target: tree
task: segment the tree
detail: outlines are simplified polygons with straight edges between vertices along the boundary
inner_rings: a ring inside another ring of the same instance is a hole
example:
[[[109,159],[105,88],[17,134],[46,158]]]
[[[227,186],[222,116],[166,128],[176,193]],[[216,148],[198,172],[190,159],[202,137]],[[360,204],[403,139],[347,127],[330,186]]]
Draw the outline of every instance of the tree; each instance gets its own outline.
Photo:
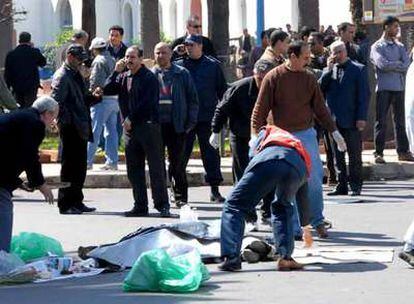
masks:
[[[217,54],[219,58],[222,62],[228,62],[229,46],[229,1],[217,0],[207,0],[208,10],[208,30],[209,36],[215,48]]]
[[[352,16],[353,23],[356,25],[357,29],[361,29],[360,28],[362,24],[363,12],[363,1],[361,0],[351,0],[350,3],[350,8]]]
[[[155,46],[160,40],[159,15],[159,0],[141,0],[141,40],[142,46],[144,53],[144,57],[149,58],[153,58],[153,50]]]
[[[82,3],[82,29],[86,31],[89,35],[89,40],[90,40],[96,36],[96,11],[95,0],[83,0]]]
[[[319,30],[319,0],[292,0],[294,14],[297,18],[296,23],[297,21],[297,27],[299,31],[303,26],[307,26]]]

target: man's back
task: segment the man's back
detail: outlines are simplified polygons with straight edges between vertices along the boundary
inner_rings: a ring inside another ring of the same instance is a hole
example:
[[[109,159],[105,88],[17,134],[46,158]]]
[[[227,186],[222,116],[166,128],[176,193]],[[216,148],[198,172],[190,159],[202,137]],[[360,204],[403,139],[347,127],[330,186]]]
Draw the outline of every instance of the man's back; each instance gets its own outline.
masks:
[[[46,65],[46,60],[38,49],[32,47],[26,44],[19,45],[7,55],[5,65],[5,79],[8,87],[12,87],[14,92],[24,93],[25,91],[34,89],[39,86],[39,80],[38,67],[42,67]]]

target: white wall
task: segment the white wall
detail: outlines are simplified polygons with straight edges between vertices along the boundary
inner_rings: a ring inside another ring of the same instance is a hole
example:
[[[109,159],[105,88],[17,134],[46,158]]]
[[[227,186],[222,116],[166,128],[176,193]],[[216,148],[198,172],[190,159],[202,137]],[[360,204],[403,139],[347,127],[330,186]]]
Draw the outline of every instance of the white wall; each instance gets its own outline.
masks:
[[[121,20],[121,14],[120,1],[106,0],[96,0],[96,35],[105,39],[108,37],[108,29],[113,25],[121,25],[122,21]]]
[[[320,24],[325,26],[325,29],[328,25],[332,25],[335,31],[337,29],[337,25],[343,22],[352,22],[352,16],[350,10],[350,5],[348,0],[319,0],[320,10]]]

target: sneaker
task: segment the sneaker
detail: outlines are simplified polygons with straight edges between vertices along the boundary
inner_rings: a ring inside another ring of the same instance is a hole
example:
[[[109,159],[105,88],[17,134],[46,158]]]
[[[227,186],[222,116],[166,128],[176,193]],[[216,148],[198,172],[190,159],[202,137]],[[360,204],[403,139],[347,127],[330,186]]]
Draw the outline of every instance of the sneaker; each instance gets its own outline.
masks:
[[[400,153],[398,156],[398,160],[401,161],[414,162],[414,157],[410,152],[406,152],[404,153]]]
[[[247,248],[242,251],[242,256],[243,260],[249,263],[256,263],[260,261],[260,255],[252,250]]]
[[[117,165],[114,165],[106,164],[100,168],[100,170],[109,171],[117,171],[118,169]]]
[[[304,267],[304,265],[297,262],[292,258],[287,259],[281,258],[277,261],[277,269],[280,271],[287,271],[302,270]]]
[[[315,229],[317,233],[319,238],[327,238],[328,236],[327,230],[324,223],[323,223],[319,225],[315,228]]]
[[[348,195],[348,190],[346,186],[340,186],[338,185],[335,190],[332,191],[327,193],[327,196],[333,196],[344,195]]]
[[[375,163],[378,164],[385,164],[386,162],[383,157],[382,155],[375,155]]]
[[[236,271],[241,270],[241,258],[238,256],[234,257],[226,257],[222,263],[218,266],[218,269],[222,271]]]
[[[63,211],[61,210],[60,209],[60,214],[65,215],[78,215],[83,213],[84,212],[74,207],[72,207],[68,209]]]
[[[144,209],[132,208],[131,210],[124,212],[124,216],[127,217],[145,217],[149,215],[148,210],[149,209]]]
[[[398,256],[403,260],[409,264],[409,265],[414,267],[414,250],[408,251],[410,252],[404,251],[400,252]]]

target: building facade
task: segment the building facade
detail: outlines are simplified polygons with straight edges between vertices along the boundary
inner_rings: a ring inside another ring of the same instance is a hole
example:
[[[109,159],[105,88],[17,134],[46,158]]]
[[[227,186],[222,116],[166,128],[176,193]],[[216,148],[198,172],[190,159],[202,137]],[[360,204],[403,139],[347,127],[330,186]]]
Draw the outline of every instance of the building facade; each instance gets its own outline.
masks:
[[[15,29],[17,34],[22,31],[29,31],[32,35],[34,43],[39,47],[55,40],[56,35],[64,28],[72,28],[77,29],[81,28],[81,20],[82,0],[15,0],[16,7],[27,11],[26,20],[15,23]],[[279,27],[284,28],[286,23],[292,23],[292,0],[229,0],[229,24],[230,38],[238,37],[242,32],[242,28],[248,28],[249,32],[255,35],[258,28]],[[97,36],[107,37],[107,30],[111,25],[118,24],[124,27],[125,31],[124,39],[127,44],[140,39],[140,0],[96,0]],[[159,0],[160,30],[171,39],[182,36],[185,31],[185,22],[188,17],[193,14],[197,15],[202,19],[203,33],[207,36],[208,24],[207,0]],[[351,16],[349,9],[349,0],[320,0],[320,14],[321,24],[334,26],[343,21],[351,21]]]

